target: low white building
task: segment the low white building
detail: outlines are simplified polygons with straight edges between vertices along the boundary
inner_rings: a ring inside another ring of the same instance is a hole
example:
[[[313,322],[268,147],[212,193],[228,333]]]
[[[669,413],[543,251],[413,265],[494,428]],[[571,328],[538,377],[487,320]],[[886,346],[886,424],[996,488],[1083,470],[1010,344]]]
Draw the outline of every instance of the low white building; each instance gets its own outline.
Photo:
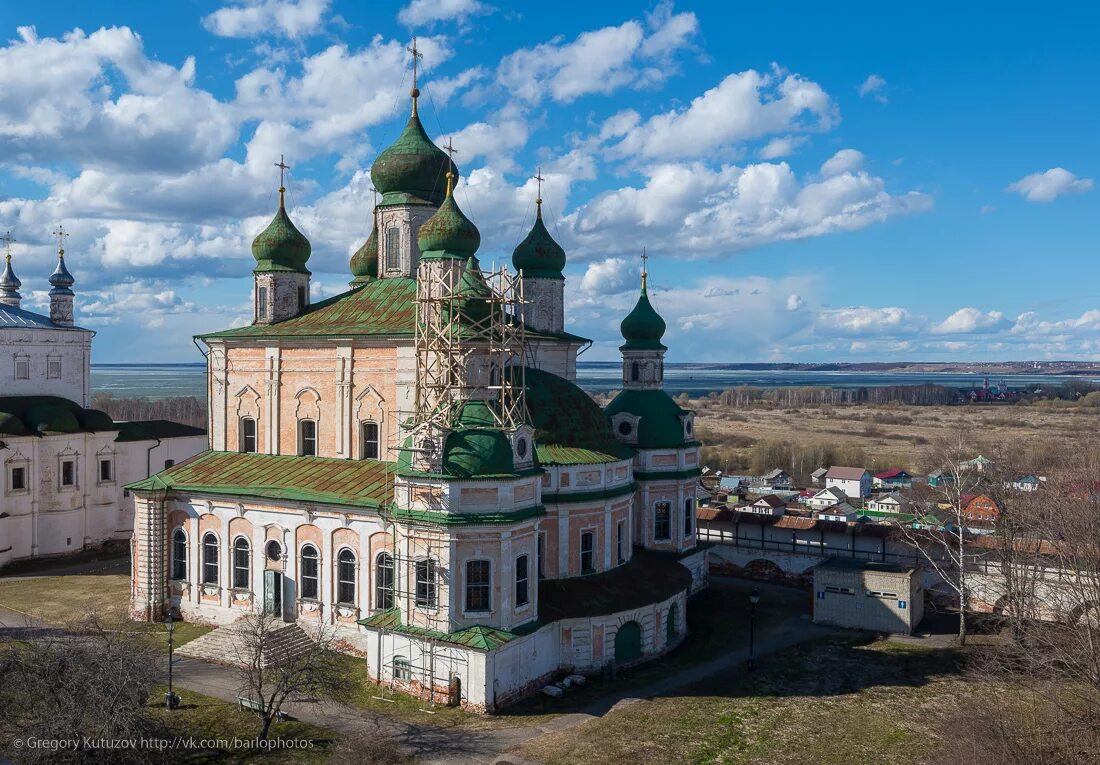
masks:
[[[924,613],[924,592],[919,569],[914,566],[906,566],[838,557],[833,557],[814,567],[814,622],[846,628],[889,633],[910,634],[919,625]]]
[[[747,503],[736,506],[734,509],[738,512],[769,516],[781,516],[785,513],[786,503],[781,499],[775,495],[769,494],[751,503]]]
[[[849,522],[855,521],[858,515],[858,511],[851,505],[846,502],[841,502],[834,505],[818,510],[814,511],[813,517],[820,520]]]
[[[133,509],[124,486],[207,449],[204,430],[168,422],[114,423],[106,413],[88,408],[90,389],[90,356],[93,331],[73,325],[73,281],[61,253],[51,283],[49,317],[21,308],[20,283],[8,255],[0,280],[0,411],[0,567],[16,560],[76,552],[109,540],[128,540],[133,532]]]
[[[835,505],[842,502],[846,502],[848,498],[846,494],[840,489],[836,488],[827,488],[819,491],[812,496],[805,498],[805,504],[812,509],[821,509]]]
[[[897,493],[891,493],[868,500],[865,504],[866,509],[873,512],[878,512],[893,513],[897,514],[910,512],[910,506],[908,500]]]

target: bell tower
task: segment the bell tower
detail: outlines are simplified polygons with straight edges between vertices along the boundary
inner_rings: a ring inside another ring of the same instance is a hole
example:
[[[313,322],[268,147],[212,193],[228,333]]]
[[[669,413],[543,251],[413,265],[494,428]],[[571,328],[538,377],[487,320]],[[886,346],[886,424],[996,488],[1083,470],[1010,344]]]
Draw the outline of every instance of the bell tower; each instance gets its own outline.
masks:
[[[285,210],[285,172],[290,169],[281,156],[280,161],[274,165],[280,169],[279,207],[270,224],[252,242],[252,252],[257,264],[254,270],[254,324],[270,324],[295,316],[308,307],[310,300],[310,272],[305,266],[312,252],[310,242],[293,224]]]

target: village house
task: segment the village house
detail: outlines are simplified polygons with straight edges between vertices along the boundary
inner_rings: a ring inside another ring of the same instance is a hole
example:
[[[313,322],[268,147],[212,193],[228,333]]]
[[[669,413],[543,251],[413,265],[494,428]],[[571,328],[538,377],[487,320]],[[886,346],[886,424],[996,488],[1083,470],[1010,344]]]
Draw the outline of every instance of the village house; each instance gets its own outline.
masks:
[[[860,512],[847,502],[843,501],[836,504],[820,509],[813,511],[812,518],[829,521],[855,522]]]
[[[760,477],[761,486],[767,489],[774,489],[789,490],[792,486],[792,480],[790,475],[782,469],[776,468],[766,473]]]
[[[847,494],[843,490],[833,487],[822,489],[811,496],[805,497],[803,501],[806,505],[812,509],[820,509],[834,505],[841,502],[846,502],[848,498]]]
[[[906,498],[896,492],[868,499],[865,503],[865,509],[872,512],[900,514],[901,513],[910,513],[910,504]]]
[[[365,656],[372,678],[400,690],[493,711],[567,673],[628,666],[662,654],[679,644],[687,628],[687,595],[707,585],[707,550],[697,545],[696,502],[700,466],[693,412],[681,408],[663,389],[665,323],[649,301],[644,260],[638,301],[620,324],[622,391],[602,410],[576,383],[576,356],[590,341],[565,331],[564,251],[546,230],[538,195],[530,233],[513,251],[513,268],[485,273],[476,256],[482,238],[453,195],[459,168],[425,134],[414,85],[409,122],[398,140],[375,158],[370,175],[382,201],[364,215],[375,222],[371,234],[351,258],[351,289],[317,303],[310,303],[309,241],[291,222],[280,187],[276,216],[253,243],[252,322],[197,338],[208,348],[211,451],[131,486],[137,508],[131,610],[136,618],[159,621],[169,612],[197,622],[228,626],[249,611],[263,609],[308,634],[331,629],[345,650]],[[205,635],[185,647],[197,653],[214,644]]]
[[[984,524],[994,524],[1000,516],[1000,511],[995,501],[983,494],[970,497],[964,497],[965,501],[962,510],[962,516],[969,522]]]
[[[837,488],[843,491],[847,497],[856,498],[865,498],[871,495],[871,475],[865,468],[834,466],[827,471],[825,478],[825,488]]]
[[[116,423],[104,412],[90,408],[90,358],[94,332],[74,324],[75,280],[66,266],[64,249],[59,245],[57,266],[49,278],[49,315],[41,314],[22,308],[21,283],[14,270],[9,237],[0,284],[0,421],[0,567],[16,560],[74,553],[112,540],[125,541],[132,535],[134,516],[124,486],[206,449],[204,430],[165,421]],[[56,233],[61,243],[66,233],[59,226]]]
[[[769,494],[760,498],[753,502],[736,506],[735,510],[739,512],[770,516],[781,516],[785,513],[786,507],[786,503],[780,498],[773,494]]]
[[[872,487],[892,490],[903,488],[911,488],[912,484],[912,478],[909,473],[901,469],[896,468],[874,474],[872,481]]]
[[[810,475],[811,483],[814,485],[821,485],[825,477],[828,472],[827,468],[822,467],[813,471]]]
[[[1045,478],[1032,474],[1025,474],[1018,477],[1007,485],[1009,487],[1018,491],[1029,492],[1038,490]]]

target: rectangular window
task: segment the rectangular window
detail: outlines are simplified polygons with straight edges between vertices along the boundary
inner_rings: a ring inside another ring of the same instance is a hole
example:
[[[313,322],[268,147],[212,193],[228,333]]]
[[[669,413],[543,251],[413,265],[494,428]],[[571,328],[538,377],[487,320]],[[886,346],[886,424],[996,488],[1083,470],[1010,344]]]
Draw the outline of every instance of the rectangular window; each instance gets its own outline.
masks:
[[[516,607],[521,607],[529,604],[529,568],[527,555],[521,555],[516,560],[516,574],[515,603]]]
[[[616,550],[616,559],[618,564],[621,564],[625,562],[624,551],[625,521],[620,521],[617,525]]]
[[[415,605],[422,608],[436,608],[436,563],[432,559],[418,560],[415,565]]]
[[[75,460],[63,460],[61,464],[61,486],[66,487],[70,487],[75,486],[76,481],[75,464]]]
[[[298,303],[299,311],[307,305],[306,296],[307,294],[305,286],[299,286],[297,289]]]
[[[385,271],[399,270],[401,265],[400,254],[400,228],[393,226],[386,229],[385,246]]]
[[[536,563],[537,567],[537,575],[540,580],[545,578],[544,560],[545,548],[545,534],[540,532],[537,536],[537,559]]]
[[[669,540],[671,537],[671,525],[670,521],[671,507],[671,503],[666,501],[655,503],[654,510],[654,540]]]
[[[377,423],[373,422],[361,422],[361,459],[379,459],[379,427]]]
[[[166,470],[174,466],[176,460],[172,459],[166,459],[164,462],[164,469]]]
[[[240,452],[253,453],[257,451],[257,437],[256,420],[252,418],[247,417],[240,420]]]
[[[317,453],[317,445],[316,422],[312,420],[301,420],[299,423],[299,441],[300,443],[299,454],[305,456],[315,456]]]
[[[113,464],[111,459],[99,459],[99,478],[100,482],[108,482],[113,480]]]
[[[256,313],[258,319],[267,319],[267,299],[268,291],[267,287],[258,287],[256,301],[257,299]]]
[[[595,571],[594,554],[594,533],[590,531],[586,531],[581,534],[581,547],[580,551],[581,557],[581,573],[592,573]]]
[[[826,592],[839,594],[854,595],[855,591],[851,588],[832,585],[826,585],[825,590]]]
[[[16,358],[14,364],[14,373],[15,379],[27,380],[30,376],[30,363],[28,358]]]
[[[490,562],[486,560],[475,560],[466,562],[466,612],[487,612],[491,610],[491,583]]]
[[[61,359],[57,358],[51,357],[47,359],[47,378],[52,379],[57,379],[61,378]]]
[[[12,467],[10,475],[10,486],[12,491],[25,491],[27,487],[26,467]]]
[[[411,665],[409,660],[402,656],[395,656],[393,662],[393,675],[395,680],[404,681],[411,681],[412,676]]]
[[[694,504],[693,499],[689,498],[684,501],[684,518],[683,533],[685,538],[691,536],[693,532],[693,527],[694,515],[693,508]]]

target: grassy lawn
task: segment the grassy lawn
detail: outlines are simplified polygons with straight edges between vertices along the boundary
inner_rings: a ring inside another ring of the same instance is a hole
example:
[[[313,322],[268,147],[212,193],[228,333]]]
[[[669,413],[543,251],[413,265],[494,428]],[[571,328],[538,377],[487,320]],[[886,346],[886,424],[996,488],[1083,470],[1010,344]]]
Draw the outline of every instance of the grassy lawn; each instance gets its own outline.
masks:
[[[106,627],[146,634],[151,645],[167,653],[167,641],[164,626],[132,621],[127,617],[131,578],[124,574],[83,574],[81,575],[46,576],[17,580],[0,580],[0,607],[25,614],[53,625],[62,627],[78,623],[94,613]],[[187,623],[178,623],[175,631],[174,642],[177,647],[209,631],[209,627]]]
[[[151,700],[149,714],[166,728],[166,735],[188,737],[194,740],[220,740],[221,746],[193,750],[175,749],[176,761],[198,763],[215,762],[222,763],[271,762],[305,764],[328,762],[337,739],[332,731],[296,721],[276,722],[272,728],[271,739],[313,742],[310,748],[282,748],[260,751],[233,742],[250,742],[260,730],[259,718],[255,714],[241,711],[236,705],[189,691],[184,693],[184,705],[170,712],[163,708],[163,695],[167,688],[161,687]]]
[[[819,641],[763,660],[753,676],[741,671],[718,676],[673,696],[635,702],[569,731],[546,734],[521,747],[521,756],[550,765],[580,762],[653,764],[719,762],[728,764],[839,765],[862,763],[905,765],[927,762],[935,747],[938,716],[966,705],[991,701],[981,695],[996,693],[996,689],[967,684],[961,676],[961,655],[952,650],[927,649],[888,642],[862,643],[854,638]]]

